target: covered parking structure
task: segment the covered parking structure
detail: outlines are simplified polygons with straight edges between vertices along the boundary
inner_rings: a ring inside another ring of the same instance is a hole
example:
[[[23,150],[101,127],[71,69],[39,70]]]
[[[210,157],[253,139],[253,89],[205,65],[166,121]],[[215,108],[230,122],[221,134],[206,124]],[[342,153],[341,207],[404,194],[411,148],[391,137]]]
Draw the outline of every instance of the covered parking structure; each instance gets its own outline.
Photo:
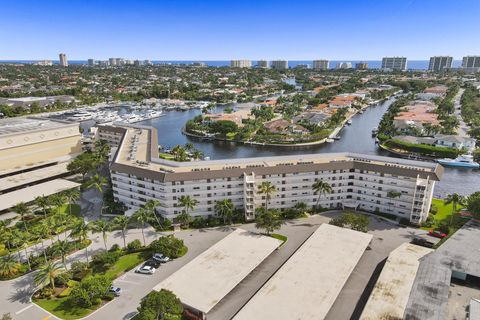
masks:
[[[246,277],[265,259],[276,249],[281,245],[282,241],[266,236],[254,233],[241,229],[237,229],[205,251],[183,267],[153,288],[157,291],[164,289],[172,291],[181,300],[190,316],[200,319],[205,319],[208,312],[218,303]]]
[[[353,270],[371,241],[372,235],[334,226],[327,224],[322,224],[235,316],[233,320],[262,320],[266,319],[287,320],[297,319],[308,320],[324,319]]]

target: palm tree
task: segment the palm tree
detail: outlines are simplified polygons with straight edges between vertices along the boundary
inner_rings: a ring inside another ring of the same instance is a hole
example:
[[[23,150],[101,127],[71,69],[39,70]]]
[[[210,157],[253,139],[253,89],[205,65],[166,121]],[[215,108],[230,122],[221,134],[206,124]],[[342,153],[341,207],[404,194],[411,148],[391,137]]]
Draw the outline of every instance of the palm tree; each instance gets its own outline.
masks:
[[[294,208],[300,213],[304,214],[307,209],[308,206],[307,205],[305,202],[299,202],[295,204]]]
[[[119,227],[122,233],[122,236],[124,244],[124,249],[126,249],[126,236],[128,229],[129,224],[130,222],[130,218],[126,216],[117,216],[119,217],[115,217],[113,221],[115,225]]]
[[[145,237],[144,233],[145,225],[149,220],[150,217],[148,213],[145,209],[146,208],[140,208],[133,214],[132,218],[136,221],[141,224],[141,228],[144,245],[145,247],[146,245]]]
[[[28,232],[28,228],[25,219],[24,221],[24,217],[25,215],[30,213],[30,210],[28,206],[24,202],[20,202],[12,208],[12,211],[20,215],[24,225],[25,230]]]
[[[333,190],[331,186],[326,182],[325,182],[322,180],[317,180],[313,183],[312,187],[314,194],[318,194],[318,197],[315,205],[315,209],[319,208],[318,207],[318,204],[320,200],[322,195],[325,195],[333,192]]]
[[[50,230],[48,226],[42,221],[42,223],[38,224],[34,230],[34,232],[38,237],[40,240],[41,245],[44,256],[45,262],[47,262],[46,249],[44,244],[43,241],[44,238],[48,237]]]
[[[54,219],[56,226],[57,236],[57,240],[61,239],[60,238],[60,232],[64,232],[64,235],[66,239],[67,237],[67,233],[68,229],[66,225],[70,219],[70,217],[64,212],[59,212],[54,215]]]
[[[85,188],[88,189],[95,189],[102,193],[103,189],[103,186],[106,186],[108,183],[108,179],[98,174],[94,174],[85,184]]]
[[[39,196],[35,198],[35,202],[37,206],[41,208],[44,214],[45,219],[47,215],[47,210],[50,206],[50,202],[48,197],[44,196]]]
[[[39,269],[34,278],[34,283],[38,286],[44,287],[50,284],[51,288],[55,290],[55,280],[58,276],[65,268],[58,262],[52,262],[50,261],[39,268]]]
[[[259,187],[259,193],[265,195],[265,204],[264,206],[267,211],[268,211],[268,204],[270,200],[272,195],[276,192],[276,188],[272,183],[268,181],[263,181]]]
[[[107,221],[102,219],[100,220],[94,221],[92,224],[92,229],[94,233],[102,233],[103,240],[104,242],[105,248],[107,251],[107,235],[108,233],[111,229],[111,224]]]
[[[205,154],[201,151],[197,149],[195,149],[192,153],[192,157],[195,159],[202,159],[204,155]]]
[[[157,200],[148,200],[144,206],[145,209],[150,216],[155,219],[159,226],[160,228],[161,226],[161,224],[159,219],[156,213],[156,207],[160,205],[160,202]]]
[[[73,228],[71,232],[70,236],[74,237],[78,237],[79,241],[82,242],[82,240],[86,240],[88,239],[89,231],[91,230],[90,225],[86,223],[82,218]],[[89,257],[88,250],[88,246],[86,246],[85,249],[86,259],[88,265]]]
[[[68,252],[69,246],[69,245],[68,241],[64,240],[58,240],[54,245],[54,252],[60,254],[62,262],[65,268],[66,270],[67,268],[65,258]]]
[[[65,198],[63,194],[55,194],[50,196],[49,197],[49,201],[50,201],[52,205],[56,207],[56,212],[59,213],[60,213],[60,209],[65,203]]]
[[[21,265],[12,255],[7,255],[9,256],[0,257],[0,275],[4,277],[7,277],[15,275],[19,272]]]
[[[183,207],[186,214],[187,213],[188,215],[189,211],[190,210],[192,210],[193,211],[198,202],[197,200],[192,198],[188,195],[187,196],[183,195],[179,198],[177,206]]]
[[[186,227],[187,228],[188,228],[190,223],[191,223],[192,219],[192,217],[189,213],[184,210],[182,210],[182,212],[176,217],[176,221],[180,223],[181,225]]]
[[[256,228],[261,229],[265,229],[267,235],[276,230],[280,229],[283,222],[280,218],[280,214],[279,214],[278,210],[273,209],[267,210],[264,208],[259,208],[257,211],[255,222],[256,220]]]
[[[71,216],[72,212],[72,206],[80,197],[80,193],[78,189],[77,190],[76,188],[65,191],[63,194],[65,198],[68,203],[69,207],[69,213]]]
[[[452,224],[453,220],[453,216],[456,214],[457,210],[457,205],[461,205],[464,203],[465,199],[464,197],[456,193],[452,193],[454,194],[449,194],[444,201],[444,204],[447,205],[451,203],[452,205],[452,213],[450,221],[450,224]]]
[[[225,225],[227,220],[228,220],[230,225],[232,223],[232,219],[234,211],[234,205],[231,199],[222,199],[224,200],[216,201],[215,206],[215,211],[219,216],[223,217],[223,221]]]

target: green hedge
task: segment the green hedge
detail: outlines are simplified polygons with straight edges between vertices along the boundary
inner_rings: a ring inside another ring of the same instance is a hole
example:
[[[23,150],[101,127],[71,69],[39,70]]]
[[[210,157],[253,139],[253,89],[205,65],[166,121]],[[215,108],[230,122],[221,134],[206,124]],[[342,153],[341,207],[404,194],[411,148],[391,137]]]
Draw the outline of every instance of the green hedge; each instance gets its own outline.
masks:
[[[401,149],[406,151],[418,153],[429,156],[436,157],[442,157],[453,158],[457,157],[460,152],[461,151],[456,149],[445,147],[439,147],[421,144],[415,144],[409,143],[394,139],[392,139],[385,142],[384,145],[389,148],[397,149]]]

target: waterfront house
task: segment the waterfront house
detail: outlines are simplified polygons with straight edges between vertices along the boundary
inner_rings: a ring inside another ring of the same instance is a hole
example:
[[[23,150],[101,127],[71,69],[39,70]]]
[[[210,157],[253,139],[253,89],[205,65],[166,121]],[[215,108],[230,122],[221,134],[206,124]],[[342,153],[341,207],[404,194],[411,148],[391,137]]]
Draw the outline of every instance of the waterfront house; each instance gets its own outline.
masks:
[[[467,149],[468,151],[472,151],[474,150],[476,145],[475,140],[475,139],[468,137],[463,137],[452,135],[436,135],[434,136],[435,142],[435,146],[440,146],[453,148],[458,149]]]
[[[318,125],[316,126],[323,124],[330,116],[324,113],[318,112],[303,112],[297,116],[292,119],[294,123],[299,123],[297,122],[305,121],[313,125]]]
[[[300,134],[304,135],[310,133],[307,129],[300,125],[294,124],[286,120],[282,119],[277,119],[279,120],[274,120],[266,123],[264,124],[264,128],[271,133],[278,134],[286,134],[290,133],[295,134]]]

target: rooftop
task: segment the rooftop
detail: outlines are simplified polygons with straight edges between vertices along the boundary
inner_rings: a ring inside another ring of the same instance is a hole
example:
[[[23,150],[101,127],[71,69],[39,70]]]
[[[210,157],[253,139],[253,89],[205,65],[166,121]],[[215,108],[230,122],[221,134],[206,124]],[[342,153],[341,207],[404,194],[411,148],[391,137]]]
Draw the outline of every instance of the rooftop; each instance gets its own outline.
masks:
[[[324,319],[350,275],[372,239],[372,235],[334,226],[327,224],[322,224],[307,240],[234,317],[234,320],[249,320],[264,319],[289,320],[296,319],[309,320]]]
[[[47,130],[57,128],[75,124],[70,122],[66,121],[47,119],[43,118],[29,117],[17,117],[15,118],[10,118],[0,119],[0,137],[4,135],[23,133],[34,131],[43,130]]]
[[[232,290],[266,258],[281,244],[280,240],[239,229],[237,229],[205,251],[169,277],[154,287],[154,290],[168,289],[175,293],[182,303],[206,314],[224,297]]]
[[[434,250],[423,247],[407,243],[403,243],[400,247],[391,252],[362,313],[361,320],[373,320],[380,319],[387,314],[393,318],[402,318],[407,305],[411,289],[415,279],[421,258]]]

